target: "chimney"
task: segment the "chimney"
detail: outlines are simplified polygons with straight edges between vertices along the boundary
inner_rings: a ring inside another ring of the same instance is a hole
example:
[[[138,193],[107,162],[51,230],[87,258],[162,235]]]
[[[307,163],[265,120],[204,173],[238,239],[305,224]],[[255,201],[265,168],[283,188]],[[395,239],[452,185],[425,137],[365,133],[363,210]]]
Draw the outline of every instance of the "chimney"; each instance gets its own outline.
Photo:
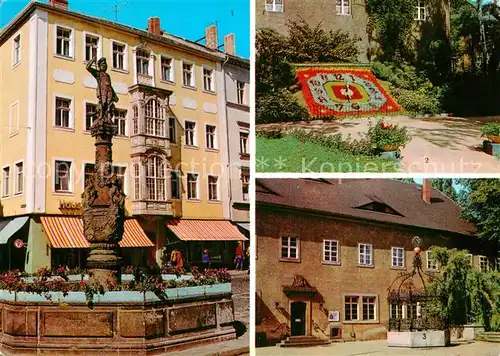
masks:
[[[148,19],[148,32],[154,35],[156,35],[161,36],[160,19],[159,17],[152,17]]]
[[[51,0],[49,1],[50,5],[58,7],[65,9],[68,9],[68,0]]]
[[[431,186],[430,181],[428,178],[424,178],[422,188],[422,199],[425,203],[430,204],[431,202]]]
[[[231,55],[235,55],[236,54],[235,49],[235,35],[232,33],[227,35],[224,38],[224,52],[227,54]]]
[[[213,25],[205,29],[207,30],[205,32],[206,47],[210,49],[217,50],[218,46],[217,26]]]

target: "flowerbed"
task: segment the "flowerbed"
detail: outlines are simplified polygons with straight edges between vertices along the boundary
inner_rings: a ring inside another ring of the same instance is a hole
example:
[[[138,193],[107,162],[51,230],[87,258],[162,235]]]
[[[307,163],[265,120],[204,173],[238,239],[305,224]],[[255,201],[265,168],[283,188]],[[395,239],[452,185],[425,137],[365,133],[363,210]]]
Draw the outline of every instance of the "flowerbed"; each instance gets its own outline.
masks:
[[[343,116],[357,114],[385,114],[398,112],[402,109],[380,84],[369,68],[331,67],[318,67],[316,68],[307,68],[297,69],[296,73],[306,102],[311,116],[318,117]]]
[[[47,269],[43,269],[30,276],[25,273],[18,271],[10,271],[0,275],[0,290],[8,292],[37,294],[44,296],[48,295],[53,292],[61,292],[63,296],[67,296],[71,292],[84,292],[89,307],[92,307],[95,295],[103,295],[107,292],[121,292],[132,291],[145,293],[150,291],[160,299],[168,299],[168,294],[165,290],[176,288],[207,286],[224,283],[229,283],[231,279],[227,269],[208,269],[201,273],[197,268],[192,268],[190,278],[180,278],[165,280],[162,279],[161,274],[157,275],[149,275],[137,270],[134,275],[134,279],[129,281],[124,281],[120,284],[109,281],[104,285],[97,283],[90,283],[83,279],[80,281],[70,281],[67,274],[63,274],[59,269],[54,272]]]

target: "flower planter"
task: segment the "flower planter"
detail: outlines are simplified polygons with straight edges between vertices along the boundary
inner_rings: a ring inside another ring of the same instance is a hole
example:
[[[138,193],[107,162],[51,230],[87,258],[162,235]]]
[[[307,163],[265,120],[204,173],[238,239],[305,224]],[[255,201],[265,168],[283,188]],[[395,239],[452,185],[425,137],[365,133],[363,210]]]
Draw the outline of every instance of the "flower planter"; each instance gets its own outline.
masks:
[[[381,151],[387,152],[396,151],[400,148],[399,147],[398,145],[386,145],[381,148],[383,150]]]
[[[487,139],[493,143],[498,144],[500,144],[500,136],[496,135],[486,135]]]

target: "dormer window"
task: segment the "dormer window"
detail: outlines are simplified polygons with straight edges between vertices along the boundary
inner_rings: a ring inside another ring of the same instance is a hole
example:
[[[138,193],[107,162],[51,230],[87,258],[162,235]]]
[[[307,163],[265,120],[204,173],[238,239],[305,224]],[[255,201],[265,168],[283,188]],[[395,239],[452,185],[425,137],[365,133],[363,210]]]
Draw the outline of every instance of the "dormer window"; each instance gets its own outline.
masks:
[[[403,216],[395,210],[384,203],[380,202],[373,202],[357,207],[357,209],[373,211],[376,212],[389,214]]]

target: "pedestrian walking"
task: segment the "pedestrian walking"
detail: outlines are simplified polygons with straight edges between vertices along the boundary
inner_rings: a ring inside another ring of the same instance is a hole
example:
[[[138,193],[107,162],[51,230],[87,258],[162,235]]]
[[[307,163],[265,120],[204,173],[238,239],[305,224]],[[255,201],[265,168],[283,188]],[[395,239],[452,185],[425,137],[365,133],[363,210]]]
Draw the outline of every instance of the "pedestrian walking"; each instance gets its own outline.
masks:
[[[241,240],[239,243],[238,241],[238,246],[236,247],[235,260],[236,265],[235,270],[236,270],[240,269],[242,272],[243,268],[243,263],[244,255],[243,248]]]
[[[204,249],[202,256],[202,270],[205,271],[205,270],[210,268],[210,258],[209,251],[208,249]]]

